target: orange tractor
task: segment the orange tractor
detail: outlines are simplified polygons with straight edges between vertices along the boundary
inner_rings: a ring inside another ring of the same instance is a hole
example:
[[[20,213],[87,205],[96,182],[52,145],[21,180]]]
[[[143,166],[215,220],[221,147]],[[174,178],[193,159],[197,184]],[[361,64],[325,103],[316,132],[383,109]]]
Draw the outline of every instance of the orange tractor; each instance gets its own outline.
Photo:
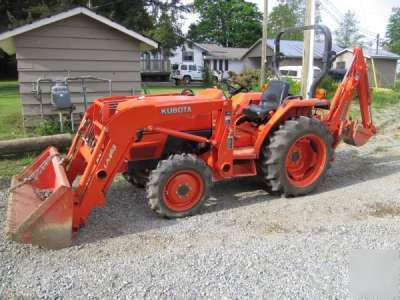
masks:
[[[367,67],[361,48],[354,49],[354,59],[332,100],[328,101],[320,90],[316,93],[317,86],[330,69],[335,54],[331,50],[332,45],[330,30],[324,26],[309,26],[281,31],[275,41],[275,54],[273,65],[277,79],[271,81],[264,92],[248,92],[244,86],[237,88],[229,86],[229,97],[217,88],[205,89],[196,94],[187,89],[180,93],[154,94],[139,96],[116,96],[98,99],[86,111],[69,151],[63,159],[53,146],[43,152],[34,163],[13,179],[9,198],[7,232],[9,237],[22,242],[35,244],[50,248],[68,247],[73,236],[86,222],[92,209],[104,206],[106,193],[118,173],[137,186],[145,186],[150,208],[160,215],[169,218],[184,217],[193,214],[199,210],[207,198],[213,181],[250,176],[261,178],[267,191],[275,195],[295,196],[307,194],[314,190],[322,180],[333,158],[333,152],[342,139],[347,143],[357,146],[363,145],[377,132],[372,123],[370,107],[371,101],[367,75]],[[289,94],[289,83],[281,79],[279,72],[280,53],[279,49],[281,34],[297,30],[317,30],[326,35],[322,71],[312,84],[309,99]],[[358,95],[362,120],[361,124],[346,118],[354,95]]]

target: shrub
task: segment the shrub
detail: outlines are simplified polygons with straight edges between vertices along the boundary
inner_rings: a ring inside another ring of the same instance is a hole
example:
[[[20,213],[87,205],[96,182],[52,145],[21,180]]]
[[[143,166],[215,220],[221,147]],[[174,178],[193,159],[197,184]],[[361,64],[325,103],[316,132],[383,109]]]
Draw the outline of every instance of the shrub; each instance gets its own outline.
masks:
[[[301,82],[288,77],[285,77],[282,79],[288,82],[290,87],[289,89],[289,93],[293,95],[300,95],[301,93]]]
[[[247,69],[238,75],[235,75],[232,79],[242,85],[245,86],[249,87],[251,89],[258,89],[260,78],[260,74],[261,70],[259,69]],[[270,78],[271,78],[271,74],[269,70],[266,70],[265,76],[266,80],[267,83]]]
[[[205,87],[210,87],[214,85],[215,84],[212,72],[209,67],[210,66],[205,65],[203,69],[203,83]]]
[[[228,71],[228,74],[229,78],[233,78],[237,76],[237,75],[238,74],[233,71]]]
[[[325,76],[322,81],[319,85],[318,87],[326,90],[328,99],[333,97],[336,90],[339,84],[339,82],[338,81],[334,81],[330,76]]]
[[[53,117],[49,117],[48,119],[43,120],[34,128],[34,132],[38,135],[44,136],[45,135],[50,135],[59,134],[61,131],[60,124],[58,118]],[[64,118],[64,132],[71,132],[71,123],[69,119],[65,120]]]

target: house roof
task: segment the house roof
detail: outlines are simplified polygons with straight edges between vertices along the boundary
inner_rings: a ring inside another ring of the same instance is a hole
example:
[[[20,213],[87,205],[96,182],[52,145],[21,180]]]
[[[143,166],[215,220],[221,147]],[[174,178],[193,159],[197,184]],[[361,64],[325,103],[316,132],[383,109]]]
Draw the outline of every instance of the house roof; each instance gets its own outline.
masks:
[[[396,60],[400,60],[400,56],[396,54],[386,50],[382,49],[378,49],[378,52],[376,52],[376,49],[370,48],[363,48],[364,56],[368,58],[383,59]],[[350,48],[346,48],[339,52],[338,51],[338,55],[340,55],[346,52],[350,52],[354,51]]]
[[[235,60],[235,59],[240,60],[241,58],[248,49],[249,48],[243,48],[223,47],[216,44],[201,43],[197,43],[197,45],[201,48],[206,49],[208,53],[207,54],[205,58],[211,59],[216,58],[230,59]]]
[[[304,42],[295,40],[281,40],[280,45],[280,50],[286,57],[297,58],[303,56],[303,48]],[[384,59],[399,60],[400,56],[387,50],[381,49],[378,50],[378,54],[375,49],[363,47],[363,52],[367,58],[379,58]],[[324,49],[324,42],[314,42],[314,58],[322,58],[323,53]],[[348,51],[352,52],[351,48],[344,49],[334,44],[333,44],[331,49],[339,55]],[[253,49],[261,42],[261,39],[255,43],[246,51],[242,57],[243,60],[250,52]],[[272,49],[274,49],[274,39],[267,39],[267,46]]]
[[[280,50],[286,57],[293,58],[298,58],[303,56],[303,50],[304,42],[296,40],[280,40]],[[322,58],[324,50],[324,42],[317,42],[317,40],[314,44],[314,58]],[[250,52],[253,49],[261,43],[261,39],[255,43],[246,51],[242,57],[243,60]],[[274,49],[274,39],[267,39],[267,47]],[[338,53],[344,49],[336,45],[332,45],[332,50]]]
[[[147,45],[151,47],[157,48],[158,46],[157,42],[153,41],[153,40],[123,26],[109,19],[97,14],[91,10],[87,8],[83,7],[77,7],[67,11],[56,14],[46,18],[40,19],[31,23],[0,33],[0,47],[9,54],[15,53],[15,45],[13,39],[16,36],[24,33],[47,25],[70,17],[82,14],[96,20],[121,32],[133,38],[138,40]]]

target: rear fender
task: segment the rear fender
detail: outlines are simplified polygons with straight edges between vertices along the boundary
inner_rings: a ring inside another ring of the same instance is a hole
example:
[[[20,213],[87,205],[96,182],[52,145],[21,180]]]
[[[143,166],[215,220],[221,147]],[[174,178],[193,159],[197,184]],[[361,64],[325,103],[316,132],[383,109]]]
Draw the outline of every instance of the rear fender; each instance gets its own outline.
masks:
[[[255,144],[255,149],[258,159],[260,152],[261,148],[266,138],[267,138],[274,128],[278,127],[281,124],[288,119],[298,116],[311,116],[311,111],[314,107],[319,106],[323,107],[329,105],[329,101],[324,99],[308,99],[304,100],[293,100],[285,101],[276,111],[265,125],[260,125],[258,135]]]

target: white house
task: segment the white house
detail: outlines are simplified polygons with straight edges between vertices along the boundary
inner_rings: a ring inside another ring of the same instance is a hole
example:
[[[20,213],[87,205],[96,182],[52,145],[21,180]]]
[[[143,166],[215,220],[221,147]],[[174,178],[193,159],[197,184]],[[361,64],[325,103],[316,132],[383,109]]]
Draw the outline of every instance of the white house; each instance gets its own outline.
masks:
[[[184,44],[173,51],[173,54],[170,58],[171,65],[176,64],[192,64],[203,67],[207,64],[211,69],[211,70],[224,72],[224,76],[226,77],[229,71],[240,73],[245,69],[245,65],[241,58],[247,50],[247,48],[239,48],[223,47],[216,44],[198,43],[187,41]]]
[[[172,68],[173,70],[173,65],[187,65],[189,69],[191,65],[195,65],[202,68],[206,65],[213,71],[223,72],[224,77],[227,78],[229,71],[239,74],[245,69],[246,65],[241,59],[248,49],[246,48],[232,48],[222,47],[215,44],[208,44],[196,43],[189,40],[186,40],[182,45],[177,47],[172,53],[172,55],[168,60],[164,60],[159,52],[143,52],[141,55],[141,73],[143,81],[157,79],[164,80],[168,78]]]

